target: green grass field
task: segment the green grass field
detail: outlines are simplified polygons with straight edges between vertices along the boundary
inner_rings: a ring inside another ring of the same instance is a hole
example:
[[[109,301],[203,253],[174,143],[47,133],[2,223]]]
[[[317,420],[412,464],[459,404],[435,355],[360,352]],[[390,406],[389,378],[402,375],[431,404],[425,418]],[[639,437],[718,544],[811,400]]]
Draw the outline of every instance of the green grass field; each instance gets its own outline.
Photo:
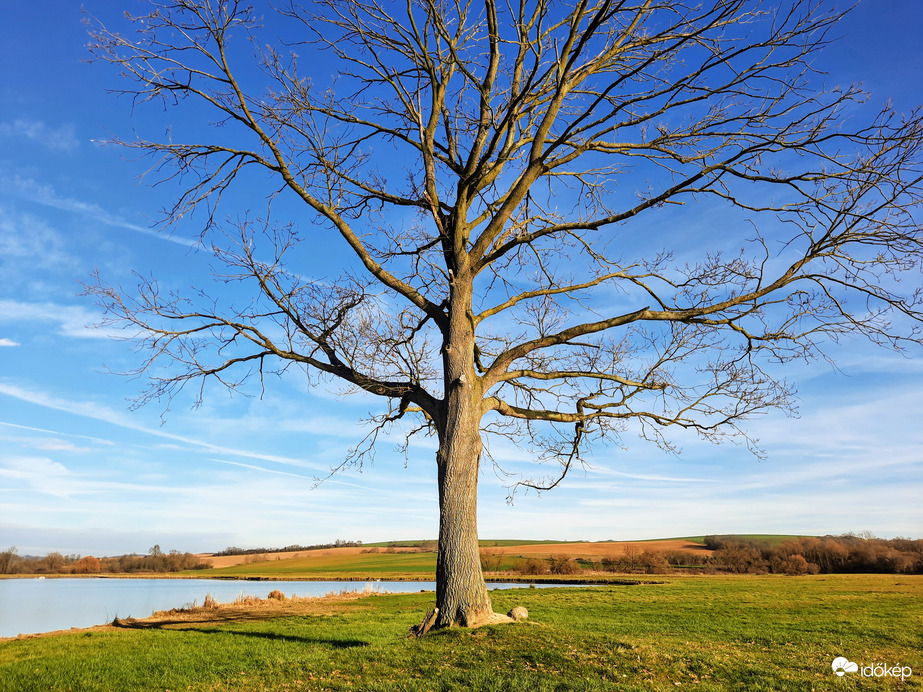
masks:
[[[378,596],[342,603],[332,602],[313,612],[266,619],[257,612],[241,617],[210,618],[149,628],[116,628],[0,642],[0,689],[4,692],[59,690],[234,690],[409,690],[672,690],[686,686],[700,690],[766,691],[920,689],[923,669],[923,577],[885,575],[812,576],[808,577],[668,577],[659,585],[496,591],[492,596],[498,612],[522,604],[530,610],[529,622],[471,630],[454,629],[411,640],[403,636],[433,603],[433,594]],[[879,663],[911,667],[909,679],[862,677],[861,672],[837,678],[830,662],[840,655],[863,666]]]
[[[224,577],[255,577],[281,579],[301,577],[320,579],[343,579],[366,580],[386,577],[390,579],[419,579],[434,578],[436,566],[436,553],[382,553],[311,555],[306,557],[264,561],[207,570],[181,573],[185,576],[194,576],[207,578]]]
[[[546,544],[561,543],[574,543],[578,541],[544,540],[494,539],[481,539],[479,542],[480,547],[489,547],[523,545]],[[363,544],[364,548],[377,547],[415,547],[425,543],[436,543],[435,539],[420,540],[391,541]]]

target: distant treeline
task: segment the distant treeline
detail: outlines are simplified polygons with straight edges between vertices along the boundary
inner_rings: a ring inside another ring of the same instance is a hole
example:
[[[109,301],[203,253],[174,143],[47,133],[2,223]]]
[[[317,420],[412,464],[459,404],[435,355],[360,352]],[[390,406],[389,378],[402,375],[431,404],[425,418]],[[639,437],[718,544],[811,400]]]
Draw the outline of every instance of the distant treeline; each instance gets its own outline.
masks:
[[[330,543],[305,546],[295,544],[280,548],[253,548],[247,549],[231,546],[222,551],[213,554],[213,556],[225,556],[250,555],[268,553],[275,553],[296,552],[345,547],[362,547],[362,541],[349,541],[338,539],[333,543]]]
[[[45,574],[164,573],[191,570],[207,569],[212,567],[189,552],[183,553],[174,550],[163,554],[156,545],[151,554],[142,556],[135,554],[98,558],[94,556],[64,555],[55,551],[43,557],[33,556],[20,556],[14,546],[0,553],[0,574]]]
[[[902,538],[886,539],[848,534],[843,536],[797,537],[775,542],[736,536],[706,536],[704,540],[706,550],[695,552],[680,550],[652,550],[629,544],[611,555],[593,559],[558,556],[547,558],[521,556],[517,558],[489,549],[481,549],[481,565],[486,572],[512,572],[525,576],[551,574],[564,575],[599,572],[661,574],[676,573],[721,574],[779,574],[800,575],[824,573],[892,573],[915,574],[923,573],[923,540]]]
[[[709,562],[724,571],[736,573],[777,573],[800,574],[831,573],[923,573],[923,539],[896,538],[886,539],[849,534],[836,536],[790,538],[776,545],[764,541],[730,536],[705,536],[705,546],[713,551]]]

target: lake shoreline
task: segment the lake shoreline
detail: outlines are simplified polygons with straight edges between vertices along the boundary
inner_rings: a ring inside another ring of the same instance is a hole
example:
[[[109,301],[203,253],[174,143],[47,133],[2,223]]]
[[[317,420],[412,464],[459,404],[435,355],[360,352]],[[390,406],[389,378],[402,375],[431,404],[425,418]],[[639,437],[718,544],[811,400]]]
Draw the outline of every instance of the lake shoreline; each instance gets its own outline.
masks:
[[[145,618],[156,612],[189,609],[205,603],[233,604],[266,597],[269,592],[284,596],[289,600],[341,595],[352,593],[416,593],[436,590],[436,581],[372,579],[338,580],[160,578],[75,577],[47,579],[24,578],[0,581],[0,637],[4,638],[90,627],[128,618]],[[583,584],[521,582],[508,580],[488,583],[489,590],[561,588],[588,586]]]
[[[258,614],[263,618],[301,614],[301,610],[314,611],[319,604],[335,605],[373,596],[390,594],[371,591],[353,591],[343,593],[312,597],[295,597],[282,600],[251,597],[248,601],[233,603],[220,603],[213,607],[198,606],[156,611],[146,617],[113,618],[113,621],[89,626],[74,627],[35,633],[24,633],[13,636],[0,636],[0,644],[8,642],[59,636],[66,634],[88,634],[108,632],[126,629],[151,629],[181,624],[186,621],[194,619],[199,626],[213,619],[215,624],[225,623],[237,617]],[[201,616],[211,616],[204,621]]]

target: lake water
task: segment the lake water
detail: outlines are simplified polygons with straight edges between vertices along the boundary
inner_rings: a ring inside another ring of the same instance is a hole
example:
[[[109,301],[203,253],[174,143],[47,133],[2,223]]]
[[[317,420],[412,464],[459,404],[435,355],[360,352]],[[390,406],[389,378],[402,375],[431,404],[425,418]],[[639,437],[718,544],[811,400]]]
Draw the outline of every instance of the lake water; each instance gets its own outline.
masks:
[[[364,582],[251,581],[191,579],[56,578],[52,579],[0,579],[0,637],[5,637],[104,624],[116,618],[146,618],[156,611],[178,608],[195,603],[201,605],[208,593],[220,603],[232,603],[241,595],[265,598],[271,590],[278,589],[288,596],[322,596],[330,592],[360,591],[367,586]],[[371,587],[383,592],[404,593],[435,590],[435,582],[371,582]],[[488,583],[488,589],[526,588],[526,584]]]

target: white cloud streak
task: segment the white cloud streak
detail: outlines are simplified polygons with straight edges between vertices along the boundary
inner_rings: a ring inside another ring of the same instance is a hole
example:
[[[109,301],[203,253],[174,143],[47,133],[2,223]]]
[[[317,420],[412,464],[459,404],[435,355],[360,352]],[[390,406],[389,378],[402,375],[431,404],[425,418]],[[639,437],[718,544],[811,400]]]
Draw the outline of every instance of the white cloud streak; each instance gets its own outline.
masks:
[[[52,396],[42,392],[30,391],[14,385],[0,383],[0,394],[36,405],[108,423],[123,428],[170,440],[215,453],[257,459],[285,465],[316,470],[328,471],[327,467],[300,459],[282,456],[265,454],[242,449],[234,449],[144,426],[134,422],[125,415],[108,407],[90,401],[75,401]]]
[[[76,150],[79,146],[79,142],[75,135],[75,127],[71,124],[66,124],[54,127],[48,125],[43,121],[20,118],[10,122],[0,122],[0,137],[25,138],[40,143],[51,151],[66,152]]]
[[[276,469],[269,469],[264,467],[225,460],[213,458],[208,460],[218,463],[272,474],[298,478],[308,480],[314,482],[314,476],[307,476],[300,474],[296,474],[285,471],[281,471]]]
[[[84,339],[100,339],[126,336],[119,330],[93,327],[102,321],[102,316],[98,313],[76,305],[65,305],[49,302],[36,303],[13,300],[0,300],[0,323],[6,322],[16,325],[33,322],[50,322],[58,324],[58,333],[62,336]],[[12,343],[6,345],[19,345]]]
[[[47,434],[84,439],[107,445],[114,445],[115,443],[110,440],[87,435],[57,431],[49,429],[12,423],[3,421],[0,421],[0,426],[33,432],[37,432]]]
[[[199,249],[203,246],[199,241],[168,233],[161,233],[151,228],[132,223],[105,210],[97,204],[85,202],[77,199],[59,196],[51,186],[17,175],[0,177],[0,185],[20,197],[41,205],[87,216],[103,224],[135,232],[194,249]]]
[[[10,276],[31,275],[36,269],[59,270],[63,266],[75,265],[75,259],[66,252],[63,237],[42,219],[30,214],[21,212],[7,205],[0,205],[0,267],[8,280]]]
[[[42,451],[55,452],[65,452],[82,454],[94,451],[91,447],[81,447],[69,441],[58,438],[39,438],[23,436],[2,436],[2,439],[9,443],[14,443],[26,448]]]

